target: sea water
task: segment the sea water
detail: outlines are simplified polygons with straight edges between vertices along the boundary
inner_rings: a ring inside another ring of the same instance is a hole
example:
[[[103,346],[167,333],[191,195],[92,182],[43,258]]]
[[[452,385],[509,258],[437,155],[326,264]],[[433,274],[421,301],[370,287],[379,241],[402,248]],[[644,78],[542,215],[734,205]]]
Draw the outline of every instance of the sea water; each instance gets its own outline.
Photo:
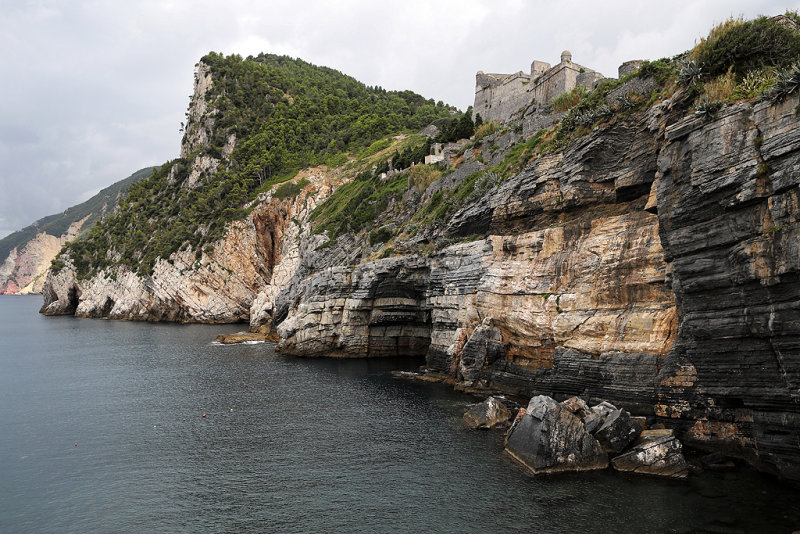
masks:
[[[215,335],[240,330],[242,325],[175,325],[39,316],[39,297],[0,297],[0,532],[84,533],[97,532],[540,532],[789,532],[800,527],[800,491],[750,471],[707,473],[679,482],[605,472],[532,477],[502,454],[502,432],[468,430],[460,420],[471,399],[440,385],[414,384],[391,377],[392,369],[414,369],[423,362],[411,359],[363,360],[297,359],[276,354],[272,343],[228,346],[213,344]]]

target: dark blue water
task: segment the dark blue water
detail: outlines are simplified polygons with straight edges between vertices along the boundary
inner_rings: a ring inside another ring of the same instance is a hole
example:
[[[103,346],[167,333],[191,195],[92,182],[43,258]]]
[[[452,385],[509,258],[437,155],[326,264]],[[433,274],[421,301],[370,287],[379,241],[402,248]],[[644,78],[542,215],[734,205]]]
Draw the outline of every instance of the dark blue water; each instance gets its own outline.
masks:
[[[503,456],[500,433],[468,431],[459,421],[469,399],[439,385],[416,385],[391,378],[389,370],[419,365],[413,360],[350,361],[293,359],[276,354],[270,345],[219,346],[210,343],[217,333],[236,331],[240,326],[167,325],[38,316],[39,297],[1,297],[0,302],[0,532],[694,532],[789,532],[800,527],[799,492],[752,473],[708,474],[680,483],[602,473],[532,478]]]

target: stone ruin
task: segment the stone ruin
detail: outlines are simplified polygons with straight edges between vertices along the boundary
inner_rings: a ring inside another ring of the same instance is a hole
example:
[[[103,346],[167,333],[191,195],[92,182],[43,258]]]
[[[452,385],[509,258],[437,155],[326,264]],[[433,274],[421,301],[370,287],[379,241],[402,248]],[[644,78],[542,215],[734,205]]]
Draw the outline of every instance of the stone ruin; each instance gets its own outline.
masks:
[[[512,118],[521,110],[533,104],[540,106],[546,105],[558,96],[579,86],[584,86],[591,91],[605,78],[601,73],[572,61],[572,55],[568,50],[561,53],[561,62],[554,66],[545,62],[534,60],[531,64],[530,75],[520,71],[513,74],[488,74],[478,70],[476,77],[476,86],[473,110],[473,120],[480,114],[484,122],[505,122]],[[635,70],[642,64],[641,60],[624,62],[619,68],[620,77]]]

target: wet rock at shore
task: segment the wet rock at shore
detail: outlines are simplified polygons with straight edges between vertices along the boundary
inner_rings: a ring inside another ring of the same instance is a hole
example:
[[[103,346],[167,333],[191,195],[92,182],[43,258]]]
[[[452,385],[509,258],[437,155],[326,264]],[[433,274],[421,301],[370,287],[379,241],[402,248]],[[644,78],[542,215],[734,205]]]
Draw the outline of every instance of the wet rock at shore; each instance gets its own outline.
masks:
[[[471,406],[464,415],[463,419],[470,428],[477,429],[488,429],[493,428],[507,424],[512,416],[511,412],[499,398],[493,396],[488,398],[483,402]]]
[[[528,469],[534,474],[603,469],[608,466],[608,456],[599,442],[587,432],[581,419],[569,409],[549,397],[540,395],[532,398],[523,416],[518,418],[510,430],[507,438],[505,452]]]
[[[632,420],[629,413],[625,410],[617,409],[610,413],[605,419],[602,425],[594,432],[594,436],[604,447],[610,453],[620,453],[638,437],[642,430],[639,425]]]
[[[669,429],[643,431],[631,450],[612,459],[611,464],[615,470],[620,471],[631,472],[673,478],[686,478],[688,474],[688,465],[683,455],[681,443],[675,438],[673,430]]]
[[[587,403],[582,399],[578,397],[572,397],[562,402],[561,401],[561,405],[569,410],[577,416],[583,421],[590,412],[590,409]]]
[[[277,341],[277,337],[274,333],[269,331],[266,327],[260,327],[257,331],[251,332],[239,332],[232,334],[221,334],[216,337],[215,342],[223,344],[252,343],[271,341]]]
[[[611,413],[616,410],[616,407],[606,401],[604,401],[599,404],[590,408],[582,419],[586,428],[587,432],[592,433],[602,426],[607,416]]]
[[[502,354],[502,336],[500,330],[494,326],[492,317],[486,317],[480,326],[476,328],[462,349],[460,361],[458,367],[458,373],[463,381],[472,382],[478,378],[481,369],[497,360]]]

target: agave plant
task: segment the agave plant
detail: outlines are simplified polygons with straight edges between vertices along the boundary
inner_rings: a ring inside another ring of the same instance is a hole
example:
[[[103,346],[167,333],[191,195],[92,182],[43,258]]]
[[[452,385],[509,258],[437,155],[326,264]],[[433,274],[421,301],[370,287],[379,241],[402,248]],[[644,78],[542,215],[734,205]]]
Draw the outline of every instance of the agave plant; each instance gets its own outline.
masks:
[[[697,83],[702,79],[703,75],[702,65],[694,60],[682,60],[678,66],[678,78],[683,84],[688,86]]]
[[[723,104],[717,100],[710,100],[707,96],[703,96],[695,105],[695,109],[694,114],[709,119],[714,117]]]
[[[574,130],[578,125],[577,114],[573,108],[561,121],[560,124],[560,130],[564,132],[570,132]]]
[[[775,82],[775,76],[774,71],[770,70],[759,69],[757,70],[749,71],[740,83],[738,89],[740,94],[749,98],[762,95],[774,86]]]
[[[601,120],[606,119],[610,117],[614,114],[613,110],[607,105],[600,105],[594,112],[597,120]]]
[[[772,103],[776,103],[796,91],[800,88],[800,61],[798,61],[778,73],[776,79],[775,84],[769,92],[767,96]]]
[[[593,110],[588,110],[578,114],[576,117],[576,122],[581,126],[588,127],[592,125],[595,121],[595,116]]]
[[[625,110],[633,108],[635,106],[635,102],[632,97],[630,93],[617,98],[616,103],[619,110]]]

